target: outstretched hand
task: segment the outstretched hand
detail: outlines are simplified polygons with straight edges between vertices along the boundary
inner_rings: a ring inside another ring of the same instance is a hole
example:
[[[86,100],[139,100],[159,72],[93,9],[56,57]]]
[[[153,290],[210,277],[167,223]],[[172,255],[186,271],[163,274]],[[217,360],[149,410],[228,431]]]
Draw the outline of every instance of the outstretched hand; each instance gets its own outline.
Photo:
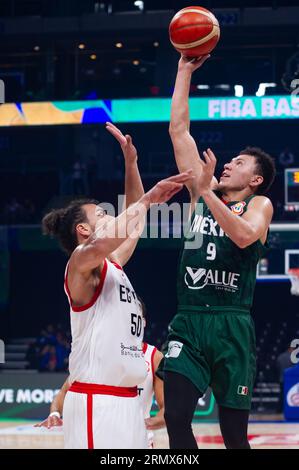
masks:
[[[51,429],[52,427],[61,426],[63,425],[63,423],[62,419],[57,416],[53,416],[54,415],[50,416],[47,416],[49,417],[40,423],[35,424],[34,427],[44,427],[48,429]]]
[[[210,54],[206,54],[197,58],[189,58],[183,55],[181,55],[181,57],[179,61],[179,70],[187,70],[191,72],[192,73],[203,65],[206,60],[212,56]]]
[[[146,418],[145,421],[146,429],[149,430],[155,430],[160,429],[166,426],[164,416],[162,417],[154,416],[156,417]]]
[[[170,199],[178,192],[183,188],[184,184],[194,178],[192,174],[193,169],[190,169],[185,172],[175,175],[168,178],[160,181],[146,194],[149,198],[151,204],[167,202]]]
[[[198,182],[198,185],[200,189],[200,193],[202,193],[210,189],[216,166],[217,160],[214,154],[210,148],[207,149],[207,150],[203,152],[203,154],[205,161],[203,161],[200,157],[199,162],[202,168]]]
[[[131,136],[127,134],[125,135],[113,124],[110,122],[106,122],[106,128],[116,139],[119,143],[123,152],[125,160],[129,163],[132,162],[132,163],[137,161],[137,152],[136,148],[133,144]]]

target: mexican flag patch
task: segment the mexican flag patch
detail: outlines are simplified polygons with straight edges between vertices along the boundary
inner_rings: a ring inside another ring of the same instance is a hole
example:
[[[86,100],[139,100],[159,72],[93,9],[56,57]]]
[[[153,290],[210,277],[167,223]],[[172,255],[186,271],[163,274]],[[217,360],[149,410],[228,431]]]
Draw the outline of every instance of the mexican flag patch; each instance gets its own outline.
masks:
[[[247,396],[248,394],[248,387],[239,385],[238,388],[238,392],[236,392],[240,395],[244,395]]]

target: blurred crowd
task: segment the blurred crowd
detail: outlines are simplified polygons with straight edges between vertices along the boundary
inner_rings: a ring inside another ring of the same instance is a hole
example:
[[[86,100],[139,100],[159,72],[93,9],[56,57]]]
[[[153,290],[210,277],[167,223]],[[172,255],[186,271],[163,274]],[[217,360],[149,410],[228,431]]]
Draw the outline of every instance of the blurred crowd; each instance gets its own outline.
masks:
[[[56,325],[50,324],[41,330],[37,338],[30,344],[26,356],[26,360],[29,362],[28,369],[36,369],[42,372],[53,372],[68,371],[68,358],[71,347],[71,335],[69,330],[65,330],[60,324]]]
[[[26,199],[22,202],[15,197],[13,197],[7,201],[0,212],[0,223],[5,225],[26,224],[32,224],[37,222],[39,215],[38,215],[34,204],[31,199]]]

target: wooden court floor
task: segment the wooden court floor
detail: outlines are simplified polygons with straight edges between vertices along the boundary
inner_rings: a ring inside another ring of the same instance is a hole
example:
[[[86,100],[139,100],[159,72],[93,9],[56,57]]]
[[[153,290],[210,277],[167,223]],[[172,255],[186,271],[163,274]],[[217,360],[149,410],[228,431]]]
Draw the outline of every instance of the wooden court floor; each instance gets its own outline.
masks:
[[[62,430],[58,428],[50,430],[42,429],[33,427],[34,421],[0,421],[0,449],[52,449],[63,448],[63,439]],[[265,417],[260,416],[250,421],[249,428],[249,441],[253,449],[299,449],[299,422],[294,423],[272,420],[269,415]],[[199,449],[219,449],[224,448],[218,423],[194,423],[193,427],[197,440]],[[168,441],[166,429],[162,429],[155,432],[154,440],[155,448],[168,448]]]

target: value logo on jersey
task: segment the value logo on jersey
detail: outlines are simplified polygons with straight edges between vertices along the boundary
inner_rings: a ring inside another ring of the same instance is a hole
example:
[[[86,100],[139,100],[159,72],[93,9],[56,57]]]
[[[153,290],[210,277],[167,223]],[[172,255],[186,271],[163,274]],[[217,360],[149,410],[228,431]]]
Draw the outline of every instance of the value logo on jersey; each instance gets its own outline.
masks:
[[[238,281],[241,274],[229,272],[209,269],[209,270],[202,268],[194,268],[187,266],[186,269],[185,278],[184,276],[185,283],[189,289],[202,289],[209,285],[213,286],[216,288],[226,289],[233,292],[238,290]]]
[[[237,203],[230,208],[233,213],[237,215],[242,215],[244,211],[245,205],[246,207],[246,202],[244,201],[242,201]]]

